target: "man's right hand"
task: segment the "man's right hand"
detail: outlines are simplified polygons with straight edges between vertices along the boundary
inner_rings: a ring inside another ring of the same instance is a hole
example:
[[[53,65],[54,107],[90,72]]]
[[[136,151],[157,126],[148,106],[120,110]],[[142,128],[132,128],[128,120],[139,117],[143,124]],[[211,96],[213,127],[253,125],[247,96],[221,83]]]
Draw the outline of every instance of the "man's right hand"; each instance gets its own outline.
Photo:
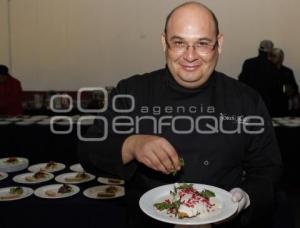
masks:
[[[168,174],[174,171],[178,171],[181,167],[179,158],[177,153],[173,146],[164,138],[156,136],[150,135],[134,135],[128,137],[123,144],[122,151],[122,155],[123,163],[126,164],[134,159],[157,171],[164,172],[162,173]]]

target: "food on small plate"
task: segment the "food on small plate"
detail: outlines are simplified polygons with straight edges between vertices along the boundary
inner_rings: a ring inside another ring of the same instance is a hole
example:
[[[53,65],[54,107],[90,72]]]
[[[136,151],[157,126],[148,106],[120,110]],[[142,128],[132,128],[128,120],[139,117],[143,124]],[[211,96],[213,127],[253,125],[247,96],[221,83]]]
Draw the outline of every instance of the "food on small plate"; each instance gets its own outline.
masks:
[[[16,157],[10,157],[6,159],[5,162],[6,163],[11,164],[15,164],[19,163],[19,159]]]
[[[108,178],[108,182],[112,184],[120,184],[124,181],[119,179],[113,178]]]
[[[32,165],[27,169],[31,172],[37,172],[42,170],[43,171],[50,173],[59,171],[65,168],[65,166],[64,164],[53,161],[50,161],[46,163],[41,163]]]
[[[27,168],[29,162],[27,158],[20,157],[16,157],[12,156],[11,157],[1,158],[0,161],[0,172],[3,172],[7,173],[20,171]]]
[[[0,181],[3,180],[8,177],[8,174],[3,172],[0,172]]]
[[[97,193],[97,197],[114,197],[118,191],[118,188],[114,186],[109,186],[104,189],[106,190]]]
[[[52,170],[56,168],[58,164],[56,162],[52,161],[51,161],[47,163],[45,167],[46,170]]]
[[[113,199],[121,197],[125,195],[125,190],[123,186],[113,185],[97,185],[99,186],[94,186],[86,189],[83,191],[83,195],[89,198],[94,199]]]
[[[61,194],[64,194],[72,192],[73,190],[71,186],[66,184],[64,184],[60,187],[59,187],[57,191],[51,190],[47,190],[46,189],[45,194],[51,197],[56,197]]]
[[[25,177],[25,180],[29,182],[33,182],[39,180],[44,179],[50,176],[49,175],[47,172],[46,172],[42,170],[39,170],[41,171],[35,173],[31,176],[29,176]]]
[[[122,185],[126,182],[122,179],[110,177],[101,177],[101,176],[97,178],[97,181],[103,184],[110,185]]]
[[[81,181],[86,179],[90,178],[89,174],[88,174],[85,172],[79,172],[72,177],[66,177],[65,180],[67,182]]]
[[[197,216],[204,216],[208,215],[213,212],[221,206],[214,200],[215,196],[215,193],[206,189],[199,191],[193,187],[193,184],[180,183],[180,184],[176,183],[174,186],[174,191],[170,191],[170,196],[162,202],[155,203],[154,206],[157,210],[162,211],[166,211],[168,214],[173,215],[179,219],[190,218]]]
[[[1,201],[2,200],[6,200],[15,199],[19,197],[23,194],[24,191],[22,187],[12,187],[9,189],[9,193],[6,195],[4,195],[0,196]]]

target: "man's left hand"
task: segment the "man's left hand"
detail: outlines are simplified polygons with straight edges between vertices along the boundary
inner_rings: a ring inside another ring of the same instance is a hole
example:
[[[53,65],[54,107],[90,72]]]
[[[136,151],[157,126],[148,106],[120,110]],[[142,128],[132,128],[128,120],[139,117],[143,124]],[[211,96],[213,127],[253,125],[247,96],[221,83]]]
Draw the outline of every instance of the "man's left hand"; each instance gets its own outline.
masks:
[[[232,199],[234,202],[238,202],[238,206],[237,213],[238,213],[242,210],[248,208],[246,207],[250,206],[250,200],[248,194],[240,188],[235,188],[230,191],[230,192],[232,195]]]

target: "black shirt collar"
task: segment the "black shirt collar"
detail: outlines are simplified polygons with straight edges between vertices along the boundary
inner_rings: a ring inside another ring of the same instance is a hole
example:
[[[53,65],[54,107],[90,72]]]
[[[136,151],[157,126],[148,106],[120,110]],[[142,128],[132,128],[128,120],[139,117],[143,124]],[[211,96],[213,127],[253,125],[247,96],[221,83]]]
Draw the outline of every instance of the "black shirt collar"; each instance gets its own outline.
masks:
[[[207,89],[212,83],[215,79],[216,77],[216,73],[214,70],[211,75],[206,82],[197,88],[192,89],[183,87],[184,86],[179,85],[173,77],[167,66],[165,68],[165,76],[164,74],[165,81],[167,84],[167,86],[176,91],[181,93],[188,94],[192,94],[201,92]]]

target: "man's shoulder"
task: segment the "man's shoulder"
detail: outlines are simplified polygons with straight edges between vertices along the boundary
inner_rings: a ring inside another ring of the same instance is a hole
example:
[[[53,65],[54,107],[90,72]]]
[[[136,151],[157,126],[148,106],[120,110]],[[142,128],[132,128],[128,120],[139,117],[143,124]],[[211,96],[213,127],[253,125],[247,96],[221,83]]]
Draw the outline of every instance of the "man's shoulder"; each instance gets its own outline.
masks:
[[[259,61],[261,59],[257,56],[255,57],[249,58],[245,60],[245,63],[251,63]]]
[[[293,70],[290,68],[284,65],[282,65],[282,69],[287,72],[291,74],[293,74]]]

